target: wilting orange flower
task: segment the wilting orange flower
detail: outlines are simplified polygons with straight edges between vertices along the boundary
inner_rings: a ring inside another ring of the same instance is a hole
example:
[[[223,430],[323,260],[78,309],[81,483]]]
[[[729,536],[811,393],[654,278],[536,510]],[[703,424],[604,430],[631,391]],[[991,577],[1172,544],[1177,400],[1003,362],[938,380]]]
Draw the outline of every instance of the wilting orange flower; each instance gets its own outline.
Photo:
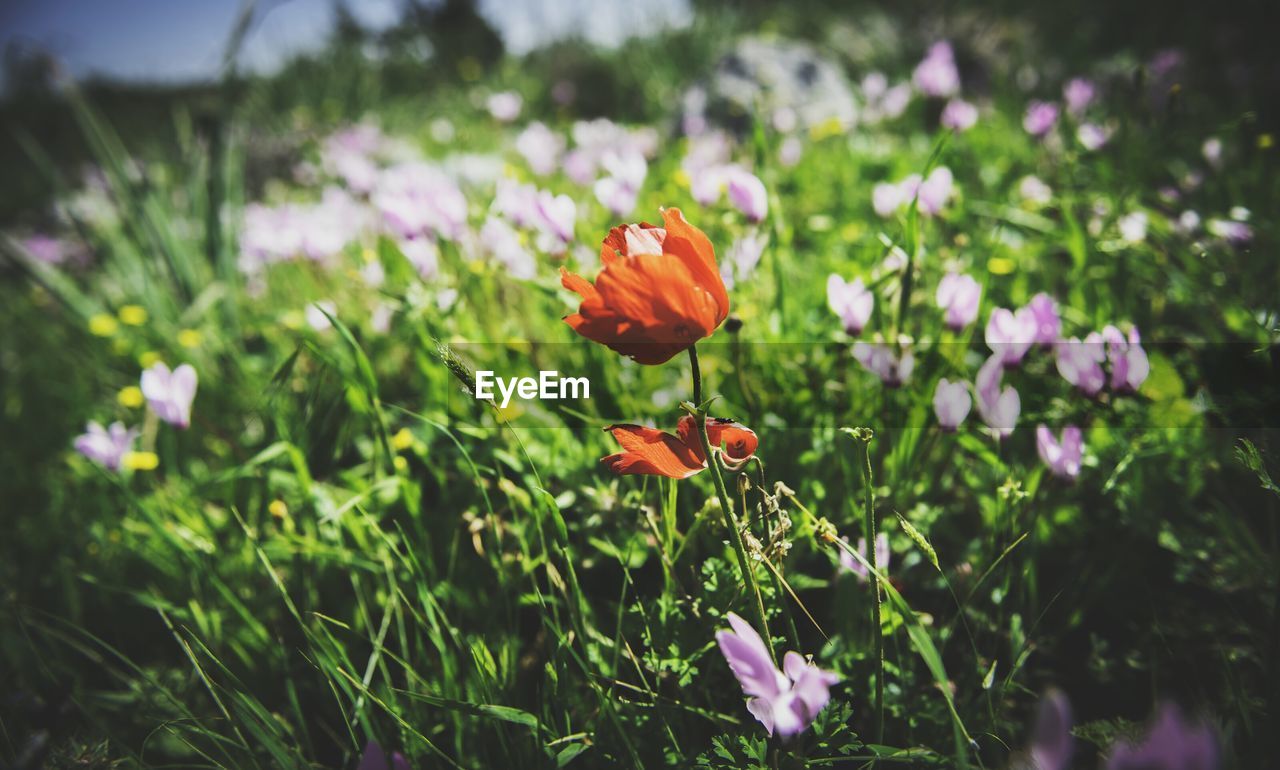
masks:
[[[644,222],[614,227],[603,241],[601,252],[602,269],[594,285],[578,275],[561,268],[562,286],[583,296],[579,311],[563,319],[578,333],[640,363],[651,365],[662,364],[714,331],[729,313],[729,298],[717,267],[713,246],[704,233],[687,222],[678,207],[663,210],[664,228]]]
[[[653,428],[631,424],[612,425],[607,428],[622,447],[623,451],[603,458],[602,462],[618,475],[635,474],[659,475],[679,479],[690,477],[707,467],[694,418],[687,415],[680,418],[676,436]],[[755,433],[741,424],[725,419],[707,418],[708,442],[714,447],[721,447],[730,459],[740,461],[751,457],[757,449],[758,439]]]

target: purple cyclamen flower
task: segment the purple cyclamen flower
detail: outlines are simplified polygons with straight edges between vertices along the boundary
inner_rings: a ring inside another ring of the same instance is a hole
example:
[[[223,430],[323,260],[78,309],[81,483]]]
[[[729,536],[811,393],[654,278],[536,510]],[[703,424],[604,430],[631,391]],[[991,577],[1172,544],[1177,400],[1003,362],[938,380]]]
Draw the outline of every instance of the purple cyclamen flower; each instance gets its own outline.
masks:
[[[768,243],[768,236],[761,234],[753,229],[735,241],[726,253],[726,257],[721,264],[721,273],[727,289],[732,289],[737,281],[748,279],[754,272]]]
[[[1023,121],[1023,127],[1031,136],[1042,137],[1049,133],[1057,122],[1059,114],[1059,108],[1055,103],[1033,100],[1028,106]]]
[[[1106,356],[1111,368],[1110,387],[1117,392],[1135,392],[1147,378],[1150,372],[1150,363],[1147,355],[1140,343],[1140,336],[1136,327],[1131,328],[1127,336],[1123,334],[1114,325],[1107,325],[1102,331],[1101,336],[1106,345]]]
[[[977,123],[978,115],[978,110],[976,106],[959,98],[953,98],[947,102],[940,116],[940,122],[945,127],[960,132],[966,131]]]
[[[1039,705],[1032,741],[1028,754],[1031,761],[1031,770],[1068,770],[1074,751],[1074,742],[1071,732],[1073,721],[1071,704],[1064,694],[1056,690],[1051,690],[1043,696]]]
[[[940,212],[953,192],[953,174],[946,166],[938,166],[919,185],[915,193],[917,200],[917,207],[922,214],[932,216]]]
[[[410,766],[404,755],[399,752],[386,752],[376,741],[370,740],[366,745],[361,757],[357,770],[410,770]]]
[[[46,264],[55,265],[70,263],[84,263],[88,257],[88,252],[84,245],[76,241],[58,238],[44,234],[33,234],[23,241],[24,247],[34,258]]]
[[[998,439],[1006,438],[1012,434],[1017,422],[1021,407],[1019,393],[1011,386],[1001,387],[1004,366],[1000,355],[994,354],[980,368],[975,381],[977,396],[977,406],[979,414]]]
[[[1111,131],[1108,127],[1087,121],[1078,127],[1076,136],[1082,147],[1089,151],[1094,151],[1104,147],[1111,137]]]
[[[1199,213],[1194,210],[1189,209],[1183,211],[1178,218],[1175,225],[1175,229],[1179,232],[1185,235],[1190,235],[1197,231],[1201,225],[1201,217]]]
[[[1122,239],[1129,243],[1142,243],[1146,238],[1149,218],[1144,211],[1133,211],[1117,219],[1117,225]]]
[[[972,406],[972,399],[966,382],[951,382],[945,378],[941,378],[937,385],[933,399],[933,407],[939,423],[943,430],[949,432],[955,431],[968,415]]]
[[[752,223],[759,223],[766,217],[768,209],[768,198],[767,191],[763,183],[756,175],[741,169],[737,169],[729,175],[727,185],[728,196],[731,203]]]
[[[1044,346],[1051,346],[1059,341],[1061,330],[1061,319],[1056,301],[1046,293],[1041,292],[1035,295],[1024,308],[1036,324],[1033,339],[1034,343]]]
[[[621,218],[629,214],[635,209],[638,195],[647,175],[648,165],[643,155],[636,151],[632,150],[620,154],[609,151],[602,159],[601,164],[609,174],[595,181],[593,189],[599,202],[607,208],[614,217]]]
[[[1160,708],[1154,723],[1140,743],[1119,741],[1112,746],[1105,765],[1106,770],[1216,770],[1219,765],[1218,748],[1213,729],[1204,722],[1192,723],[1186,720],[1180,709],[1172,704],[1166,704]]]
[[[1253,230],[1247,223],[1230,219],[1212,218],[1205,223],[1205,230],[1215,237],[1220,238],[1233,245],[1241,245],[1249,243],[1253,237]]]
[[[704,206],[709,206],[718,202],[722,196],[725,185],[725,179],[730,167],[726,166],[708,166],[700,171],[697,176],[692,177],[690,185],[690,192],[695,201]]]
[[[863,368],[879,377],[883,384],[890,387],[898,387],[905,383],[914,369],[914,357],[910,349],[903,349],[900,355],[896,352],[893,346],[879,341],[872,343],[858,341],[852,347],[852,356]]]
[[[398,241],[399,248],[406,259],[414,268],[421,279],[427,281],[435,279],[439,273],[439,258],[440,254],[438,245],[429,238],[417,238]]]
[[[116,471],[120,469],[123,458],[131,449],[140,432],[135,429],[126,429],[123,423],[117,421],[105,429],[97,421],[90,421],[86,426],[86,432],[75,439],[74,446],[79,453],[109,470]]]
[[[501,218],[491,217],[486,220],[479,233],[479,238],[482,248],[507,270],[508,274],[515,278],[525,280],[533,279],[536,275],[537,264],[533,256],[521,241],[519,234]]]
[[[931,46],[926,55],[914,70],[912,80],[917,89],[925,95],[933,97],[947,97],[956,94],[960,87],[960,76],[955,61],[953,49],[948,41],[938,41]]]
[[[884,93],[879,105],[879,115],[885,119],[893,119],[902,115],[911,101],[911,90],[910,85],[904,82],[891,87]]]
[[[864,76],[860,84],[863,92],[863,96],[869,101],[875,101],[882,97],[888,89],[888,80],[886,75],[878,71],[874,71]]]
[[[490,95],[486,101],[486,107],[491,116],[501,122],[507,123],[515,120],[519,115],[523,106],[523,98],[517,93],[513,91],[502,91]]]
[[[875,212],[883,218],[889,218],[902,205],[903,201],[902,189],[900,185],[885,182],[876,184],[873,188],[872,201]]]
[[[1000,359],[1005,366],[1011,367],[1019,364],[1027,351],[1036,339],[1038,324],[1031,310],[1025,307],[1015,313],[1005,308],[995,308],[990,315],[985,330],[985,342],[992,351],[995,357]]]
[[[531,123],[520,133],[515,142],[515,148],[524,159],[535,175],[544,176],[552,173],[557,167],[566,144],[565,138],[539,121]]]
[[[1083,449],[1082,434],[1079,428],[1073,425],[1066,426],[1062,431],[1060,440],[1054,438],[1049,428],[1043,424],[1037,425],[1036,438],[1037,452],[1052,474],[1067,479],[1075,479],[1080,472]]]
[[[871,316],[874,305],[874,295],[864,285],[860,277],[847,282],[838,274],[831,274],[828,279],[827,288],[828,305],[842,320],[845,331],[851,335],[859,335]]]
[[[1052,189],[1035,175],[1029,175],[1020,179],[1018,190],[1019,197],[1023,200],[1038,205],[1045,205],[1051,202],[1053,197]]]
[[[1064,85],[1063,96],[1067,111],[1078,118],[1094,100],[1096,96],[1096,87],[1092,80],[1078,77],[1070,80]]]
[[[801,159],[804,151],[804,146],[802,141],[796,136],[789,136],[784,139],[779,148],[778,155],[778,160],[781,165],[786,168],[791,168],[797,165]]]
[[[891,554],[887,532],[881,532],[876,535],[874,554],[874,565],[877,571],[883,572],[888,568]],[[870,574],[866,566],[844,549],[839,549],[839,560],[843,569],[854,574],[862,582],[868,582]],[[857,552],[865,558],[867,557],[867,542],[865,537],[858,539]],[[848,544],[848,537],[842,539]]]
[[[46,264],[56,265],[64,261],[63,249],[59,239],[43,234],[36,234],[27,238],[24,242],[25,249],[37,260]]]
[[[576,148],[566,153],[563,159],[562,167],[567,177],[578,185],[587,185],[593,181],[596,171],[596,161],[588,150]]]
[[[954,331],[959,331],[975,321],[978,314],[982,290],[981,285],[971,276],[966,274],[948,273],[940,282],[936,292],[937,306],[945,311],[945,324]]]
[[[190,364],[182,364],[171,371],[167,365],[162,362],[158,362],[143,372],[140,379],[140,388],[151,409],[162,420],[183,429],[189,428],[191,407],[197,388],[197,373]]]
[[[576,216],[576,205],[572,198],[565,194],[555,195],[549,191],[542,191],[538,194],[537,203],[538,219],[535,224],[539,232],[537,243],[539,249],[551,254],[559,254],[564,252],[567,246],[573,239]]]
[[[373,205],[381,212],[388,227],[401,238],[415,238],[423,235],[451,239],[458,239],[465,231],[467,219],[467,200],[455,182],[440,169],[424,162],[409,162],[392,167],[383,172],[372,198]]]
[[[830,687],[839,681],[838,675],[820,669],[797,652],[789,651],[784,657],[783,670],[778,670],[762,638],[745,620],[732,612],[726,616],[732,629],[716,631],[716,639],[722,653],[749,700],[746,708],[765,728],[770,737],[776,732],[783,738],[794,736],[805,730],[830,700]]]
[[[919,212],[927,216],[935,215],[940,212],[953,193],[953,174],[948,168],[940,166],[934,169],[926,179],[917,174],[911,174],[896,184],[880,183],[873,188],[873,207],[877,214],[887,218],[902,206],[914,201]]]
[[[1215,169],[1220,169],[1222,165],[1223,155],[1223,144],[1220,138],[1214,137],[1209,137],[1202,145],[1202,154],[1209,166]]]
[[[522,184],[505,177],[498,180],[493,201],[490,207],[491,212],[504,216],[517,227],[529,229],[535,228],[541,217],[538,206],[538,189],[533,184]]]
[[[1103,340],[1097,332],[1091,332],[1083,342],[1077,338],[1059,341],[1055,346],[1055,355],[1056,367],[1063,378],[1090,397],[1096,396],[1106,385],[1106,376],[1101,365],[1106,358]]]

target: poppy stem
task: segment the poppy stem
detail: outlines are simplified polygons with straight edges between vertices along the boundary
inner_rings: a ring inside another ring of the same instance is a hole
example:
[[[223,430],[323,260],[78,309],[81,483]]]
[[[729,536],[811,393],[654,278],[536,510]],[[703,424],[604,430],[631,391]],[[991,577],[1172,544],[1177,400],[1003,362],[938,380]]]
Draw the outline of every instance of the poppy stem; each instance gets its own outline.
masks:
[[[721,506],[744,583],[754,600],[752,604],[755,616],[771,656],[776,661],[777,657],[768,627],[762,598],[758,584],[743,542],[743,538],[723,478],[718,457],[713,454],[706,425],[707,413],[702,402],[702,383],[696,348],[690,345],[689,351],[693,380],[693,390],[699,438],[704,457],[710,469],[717,496]]]
[[[690,357],[693,388],[693,401],[695,408],[701,411],[703,403],[703,394],[702,381],[699,362],[695,346],[690,346],[689,351]]]

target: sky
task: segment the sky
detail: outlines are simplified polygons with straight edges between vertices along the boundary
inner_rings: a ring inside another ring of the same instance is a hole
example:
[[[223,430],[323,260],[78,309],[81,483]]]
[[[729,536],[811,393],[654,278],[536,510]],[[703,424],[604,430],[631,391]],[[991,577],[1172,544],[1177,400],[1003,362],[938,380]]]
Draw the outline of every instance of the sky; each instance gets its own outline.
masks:
[[[215,79],[243,0],[0,0],[0,51],[13,42],[40,47],[54,54],[74,76],[103,75],[114,79],[166,83]],[[496,28],[510,52],[521,54],[557,38],[578,33],[602,46],[616,46],[632,32],[687,24],[691,18],[690,0],[479,0],[480,11]],[[241,67],[256,72],[270,72],[293,56],[322,46],[334,22],[334,0],[259,0],[254,24],[241,53]],[[352,0],[346,4],[362,25],[374,28],[390,26],[399,16],[404,0]]]
[[[241,8],[241,0],[0,0],[0,49],[15,41],[38,45],[58,57],[77,78],[96,73],[119,79],[170,83],[216,77],[231,32]],[[242,53],[242,66],[255,71],[271,71],[291,56],[321,46],[334,21],[332,0],[266,0],[258,3],[257,20]],[[356,17],[366,24],[383,27],[397,19],[399,0],[363,0],[352,4]]]

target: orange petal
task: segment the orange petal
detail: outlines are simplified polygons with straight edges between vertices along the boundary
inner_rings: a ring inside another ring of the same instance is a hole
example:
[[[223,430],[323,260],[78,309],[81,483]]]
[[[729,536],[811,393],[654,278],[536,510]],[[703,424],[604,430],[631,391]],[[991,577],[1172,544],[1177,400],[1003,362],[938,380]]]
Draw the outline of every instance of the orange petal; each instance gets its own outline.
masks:
[[[626,237],[627,230],[632,225],[625,224],[612,227],[602,243],[601,254],[601,264],[606,266],[617,259],[618,255],[627,256],[628,252]],[[642,221],[634,226],[645,229],[654,229],[658,226]]]
[[[707,418],[708,441],[712,447],[720,447],[729,458],[735,460],[744,460],[752,456],[758,448],[758,437],[752,430],[734,421],[722,418]],[[701,442],[696,432],[695,417],[687,415],[680,418],[677,431],[682,441],[692,448],[700,459],[702,457]]]
[[[581,304],[578,314],[564,319],[580,334],[648,366],[663,363],[715,330],[717,309],[714,300],[693,278],[684,262],[669,254],[651,255],[646,254],[617,259],[603,269],[592,291]]]
[[[595,287],[589,282],[581,276],[570,272],[565,268],[561,266],[560,271],[562,286],[567,289],[581,295],[585,300],[594,298],[598,298],[598,293]]]
[[[618,475],[635,474],[658,475],[678,479],[687,478],[706,468],[700,452],[696,454],[676,436],[648,427],[630,424],[622,424],[607,427],[624,451],[603,458],[602,462]]]
[[[667,233],[663,246],[665,252],[673,254],[686,264],[697,282],[711,295],[717,306],[716,327],[727,315],[730,307],[727,293],[716,263],[714,248],[705,233],[687,221],[678,207],[663,209],[664,222]]]

